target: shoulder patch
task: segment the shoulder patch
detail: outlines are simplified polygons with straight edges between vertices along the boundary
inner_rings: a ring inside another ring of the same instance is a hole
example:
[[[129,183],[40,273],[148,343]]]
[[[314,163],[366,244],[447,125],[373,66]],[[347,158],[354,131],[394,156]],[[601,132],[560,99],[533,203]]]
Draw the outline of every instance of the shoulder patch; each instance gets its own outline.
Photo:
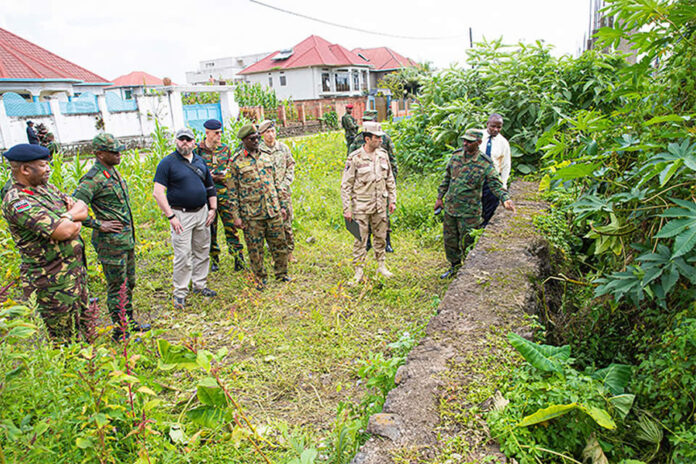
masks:
[[[27,210],[31,208],[31,204],[26,200],[19,200],[12,205],[16,212],[22,212]]]
[[[92,166],[92,167],[83,177],[83,179],[92,179],[100,171],[97,165],[96,164]]]

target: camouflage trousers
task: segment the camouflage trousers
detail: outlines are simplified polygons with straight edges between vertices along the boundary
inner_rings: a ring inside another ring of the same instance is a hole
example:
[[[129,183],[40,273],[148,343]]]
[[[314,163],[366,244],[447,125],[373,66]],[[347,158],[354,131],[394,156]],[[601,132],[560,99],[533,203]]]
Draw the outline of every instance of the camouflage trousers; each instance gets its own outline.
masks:
[[[115,253],[108,256],[100,254],[99,257],[107,284],[107,305],[112,322],[117,325],[120,325],[120,293],[123,283],[127,282],[124,295],[125,299],[125,314],[129,321],[133,319],[132,296],[136,281],[135,255],[134,250],[123,250],[119,253]]]
[[[267,242],[273,258],[275,278],[279,278],[287,275],[287,260],[288,250],[285,237],[283,221],[281,216],[277,216],[269,219],[249,219],[244,221],[246,226],[244,230],[244,236],[249,256],[250,267],[257,279],[262,280],[268,277],[263,262],[264,254],[264,239]]]
[[[237,230],[234,226],[234,219],[228,208],[221,202],[215,218],[211,224],[210,229],[211,236],[210,243],[210,254],[212,262],[219,262],[219,257],[221,250],[217,240],[218,232],[218,218],[222,223],[224,232],[228,248],[229,254],[237,254],[243,252],[243,247],[237,234]]]
[[[453,267],[461,265],[462,255],[467,247],[473,243],[473,238],[470,237],[469,232],[478,227],[480,223],[480,219],[468,217],[460,217],[454,216],[444,213],[443,218],[443,235],[446,258]]]
[[[49,277],[41,277],[35,280],[24,281],[23,290],[24,296],[28,299],[32,293],[35,293],[39,312],[51,338],[68,343],[71,338],[86,334],[86,320],[83,316],[87,310],[89,301],[87,287],[86,270],[82,264],[69,271],[65,271]]]
[[[293,215],[293,211],[291,197],[290,195],[287,195],[285,199],[287,207],[287,217],[285,221],[283,221],[283,225],[287,247],[288,249],[288,253],[292,253],[295,247],[294,236],[292,228]]]
[[[353,263],[358,266],[363,265],[367,254],[366,244],[371,231],[373,238],[373,245],[375,253],[375,257],[378,262],[383,262],[385,258],[386,239],[388,228],[388,218],[385,210],[384,212],[365,214],[355,213],[353,219],[359,225],[361,240],[355,239],[353,247]]]

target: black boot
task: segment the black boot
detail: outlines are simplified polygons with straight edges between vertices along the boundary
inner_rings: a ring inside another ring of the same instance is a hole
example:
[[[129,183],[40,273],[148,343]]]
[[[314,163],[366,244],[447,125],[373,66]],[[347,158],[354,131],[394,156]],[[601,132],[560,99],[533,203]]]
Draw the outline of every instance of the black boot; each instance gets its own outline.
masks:
[[[237,272],[244,270],[245,268],[244,255],[240,252],[238,253],[237,253],[234,259],[234,271]]]
[[[211,272],[215,272],[219,271],[219,259],[216,255],[215,257],[211,257],[211,265],[210,270]]]
[[[388,231],[387,234],[386,239],[386,243],[385,252],[389,253],[393,253],[394,251],[392,247],[390,238],[391,232],[392,231]]]
[[[459,267],[454,265],[444,273],[440,275],[440,279],[446,279],[450,278],[455,277],[458,271]]]
[[[368,236],[366,247],[366,252],[370,250],[372,248],[371,237],[372,236]]]

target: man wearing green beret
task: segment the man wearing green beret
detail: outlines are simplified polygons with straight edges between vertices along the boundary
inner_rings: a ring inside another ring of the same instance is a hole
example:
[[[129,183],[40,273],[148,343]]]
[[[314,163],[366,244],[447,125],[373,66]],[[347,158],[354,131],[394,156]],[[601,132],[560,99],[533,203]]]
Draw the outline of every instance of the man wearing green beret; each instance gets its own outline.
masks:
[[[88,210],[86,204],[61,192],[48,181],[50,175],[49,150],[37,144],[19,144],[4,153],[10,164],[13,182],[3,199],[2,210],[21,258],[21,273],[25,299],[35,294],[39,312],[51,337],[65,343],[80,333],[84,334],[86,328],[84,314],[88,305],[88,298],[84,250],[84,244],[80,236],[82,221],[87,218]]]
[[[282,191],[281,179],[277,176],[274,164],[267,154],[259,150],[260,136],[254,124],[247,124],[240,129],[238,136],[242,142],[242,146],[230,159],[227,183],[230,205],[235,227],[243,229],[249,255],[250,266],[255,276],[258,289],[263,289],[267,281],[267,275],[263,264],[264,248],[264,239],[268,243],[274,262],[275,277],[278,281],[287,282],[291,280],[287,274],[287,259],[288,251],[283,224],[287,216],[287,207],[284,197],[278,194]]]
[[[85,226],[93,229],[92,242],[102,267],[107,284],[107,304],[111,319],[114,325],[113,338],[117,341],[128,334],[123,329],[125,324],[134,331],[149,330],[150,324],[138,324],[134,319],[132,300],[133,292],[136,283],[135,246],[135,230],[131,210],[128,186],[125,180],[115,167],[121,162],[121,152],[126,148],[115,136],[103,133],[93,137],[92,146],[95,153],[95,161],[92,167],[80,180],[73,196],[91,206],[94,217],[84,221]],[[120,294],[124,286],[124,300],[121,309]]]
[[[479,149],[483,135],[481,130],[468,129],[462,138],[463,148],[453,153],[446,169],[445,177],[438,189],[438,196],[434,210],[444,208],[443,227],[443,235],[446,256],[451,268],[441,275],[442,279],[454,277],[461,263],[463,251],[473,242],[469,232],[482,224],[481,194],[484,182],[487,181],[492,191],[507,210],[515,211],[515,207],[490,159]]]

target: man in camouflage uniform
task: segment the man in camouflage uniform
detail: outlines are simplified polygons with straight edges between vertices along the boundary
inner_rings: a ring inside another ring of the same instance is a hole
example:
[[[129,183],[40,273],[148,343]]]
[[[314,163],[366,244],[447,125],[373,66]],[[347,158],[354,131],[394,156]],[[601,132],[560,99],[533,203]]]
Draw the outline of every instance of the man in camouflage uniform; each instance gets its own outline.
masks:
[[[231,151],[229,147],[221,142],[222,130],[222,123],[214,119],[204,122],[205,134],[205,139],[199,143],[193,153],[200,156],[206,163],[214,181],[218,200],[218,213],[211,226],[210,256],[211,260],[211,271],[216,272],[219,268],[219,256],[221,251],[217,241],[218,217],[221,219],[228,247],[229,253],[234,256],[234,271],[240,271],[244,269],[243,247],[238,237],[233,218],[230,211],[227,188],[224,183],[228,163],[231,156]]]
[[[341,124],[345,132],[346,145],[348,149],[348,153],[351,153],[350,147],[355,137],[358,132],[358,125],[355,119],[352,115],[353,105],[349,104],[345,106],[346,112],[343,116],[341,120]]]
[[[285,199],[277,193],[281,190],[281,180],[276,174],[273,162],[265,153],[259,151],[260,136],[254,124],[247,124],[240,129],[238,136],[242,141],[244,147],[235,153],[230,161],[227,184],[231,208],[235,226],[243,229],[251,268],[257,280],[257,288],[262,289],[266,283],[266,271],[263,264],[264,248],[264,239],[268,243],[274,262],[275,279],[286,283],[291,280],[287,274],[287,257],[288,251],[284,233],[283,222],[287,215]]]
[[[14,182],[4,196],[2,204],[3,213],[22,260],[20,268],[23,281],[23,291],[26,299],[35,292],[39,312],[51,337],[66,342],[79,333],[84,333],[85,321],[82,317],[88,305],[88,299],[84,251],[84,245],[80,236],[81,222],[87,218],[87,207],[83,201],[73,199],[48,183],[50,172],[48,161],[49,153],[47,149],[38,145],[22,144],[13,147],[4,154],[10,164]]]
[[[280,189],[278,192],[283,199],[287,209],[287,216],[284,221],[284,229],[286,241],[288,249],[288,262],[296,262],[293,256],[294,246],[294,235],[292,229],[292,221],[293,217],[291,195],[291,185],[294,179],[294,173],[295,161],[287,145],[276,140],[276,131],[273,121],[265,120],[259,127],[259,132],[262,137],[259,148],[261,152],[268,155],[272,159],[276,171],[276,175],[280,181]]]
[[[110,316],[115,328],[112,336],[116,341],[127,335],[122,332],[119,302],[119,294],[125,282],[124,306],[126,321],[131,329],[138,331],[149,330],[150,324],[139,324],[134,320],[132,300],[133,290],[136,284],[135,245],[134,227],[127,184],[115,166],[121,162],[121,152],[126,148],[113,135],[102,133],[93,138],[92,147],[95,152],[95,162],[91,169],[81,178],[73,196],[91,206],[95,219],[89,218],[83,222],[85,226],[93,229],[92,242],[102,267],[107,284],[107,304]]]
[[[479,150],[482,137],[482,131],[470,129],[462,136],[463,148],[454,152],[447,166],[445,176],[438,189],[438,198],[435,204],[435,210],[444,206],[443,234],[446,256],[451,268],[439,277],[443,279],[454,276],[461,262],[463,252],[472,242],[469,232],[482,224],[481,194],[484,182],[488,181],[491,190],[500,200],[507,210],[515,211],[515,207],[501,181],[500,177],[487,156]]]
[[[387,153],[380,148],[382,133],[379,124],[366,122],[363,129],[365,145],[349,155],[342,177],[341,192],[343,215],[348,222],[355,220],[358,224],[361,238],[355,240],[353,250],[353,261],[356,268],[354,283],[360,282],[364,275],[364,263],[367,252],[366,246],[370,227],[374,236],[375,257],[378,263],[377,272],[388,278],[393,275],[385,266],[385,252],[387,229],[387,211],[393,212],[396,204],[396,187]]]
[[[381,148],[387,152],[395,183],[397,176],[398,168],[396,159],[394,153],[394,146],[393,142],[388,134],[382,132],[383,134]],[[364,142],[364,131],[361,131],[354,139],[348,152],[351,153],[363,146]],[[389,254],[394,252],[391,241],[391,227],[389,217],[385,251]],[[363,125],[367,122],[375,122],[377,112],[374,110],[366,110],[363,114]],[[371,248],[370,238],[368,236],[367,251]]]

